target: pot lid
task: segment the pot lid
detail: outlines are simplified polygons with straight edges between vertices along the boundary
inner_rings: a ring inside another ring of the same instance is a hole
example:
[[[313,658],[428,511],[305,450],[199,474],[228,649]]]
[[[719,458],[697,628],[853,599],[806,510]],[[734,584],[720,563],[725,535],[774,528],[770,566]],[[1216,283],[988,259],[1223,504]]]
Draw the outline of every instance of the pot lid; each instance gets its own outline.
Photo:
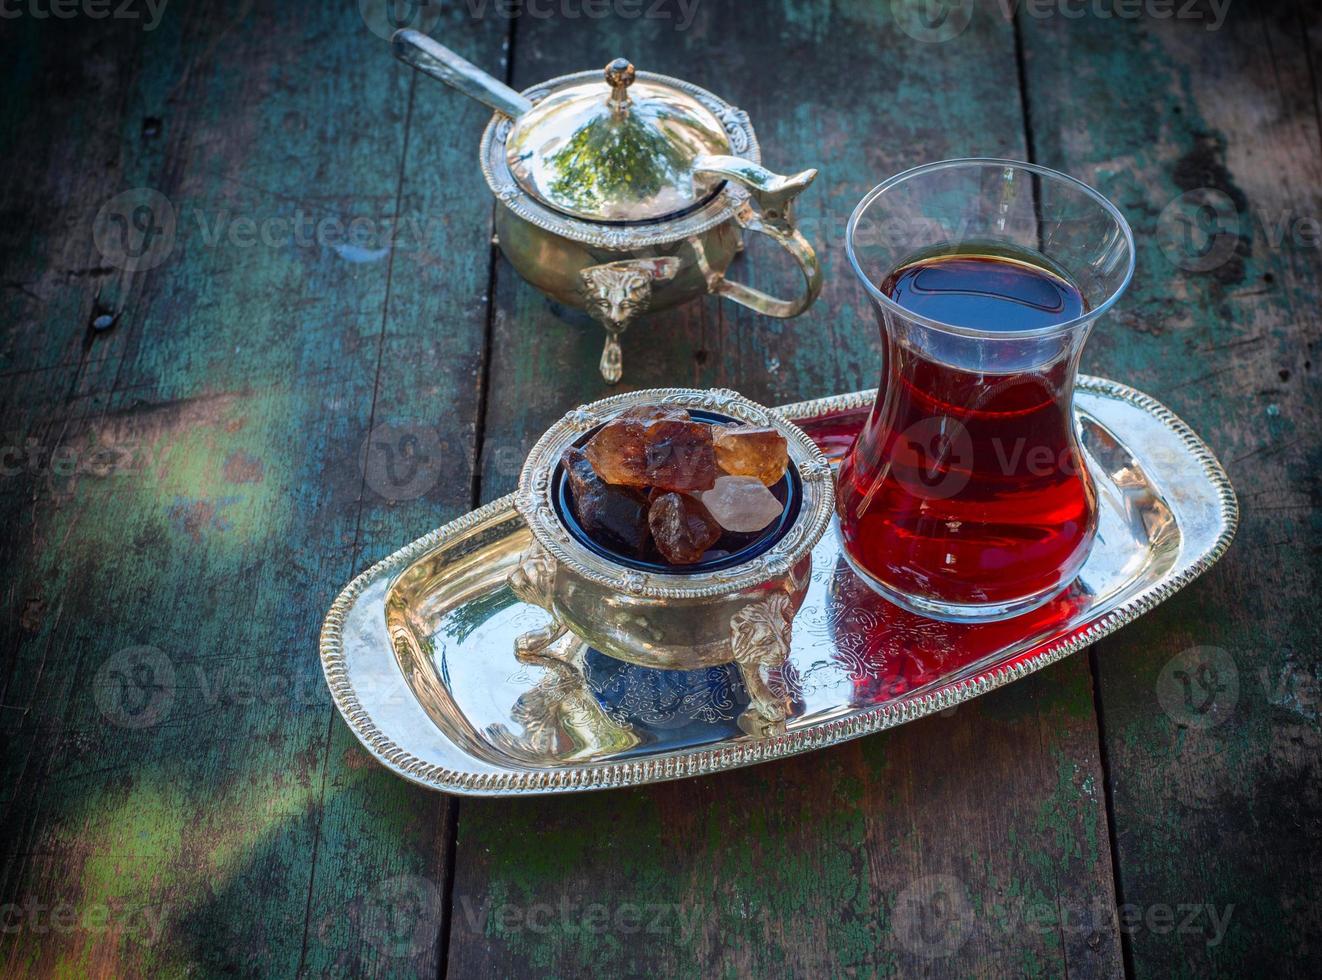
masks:
[[[693,160],[703,154],[730,154],[730,142],[721,123],[712,112],[691,95],[663,82],[636,79],[633,65],[618,58],[606,67],[603,81],[579,82],[554,91],[517,120],[506,142],[506,157],[514,178],[525,192],[558,211],[590,221],[635,222],[665,218],[697,206],[715,194],[724,181],[717,175],[693,174]]]

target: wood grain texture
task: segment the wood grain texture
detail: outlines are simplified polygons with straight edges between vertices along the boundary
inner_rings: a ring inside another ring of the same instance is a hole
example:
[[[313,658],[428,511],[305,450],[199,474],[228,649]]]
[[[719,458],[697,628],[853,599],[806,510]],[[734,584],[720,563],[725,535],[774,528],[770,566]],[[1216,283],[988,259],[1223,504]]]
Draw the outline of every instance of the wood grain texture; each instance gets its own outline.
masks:
[[[984,3],[950,41],[919,41],[877,0],[657,4],[664,17],[505,16],[497,3],[424,4],[423,25],[476,63],[523,85],[627,55],[641,68],[690,78],[750,111],[773,169],[822,168],[799,213],[827,271],[822,300],[801,319],[773,322],[710,299],[639,322],[624,337],[627,385],[727,385],[770,404],[876,384],[877,329],[843,257],[844,221],[868,186],[917,162],[965,154],[1028,156],[1091,180],[1123,207],[1140,237],[1139,272],[1129,296],[1093,337],[1085,367],[1150,390],[1190,421],[1227,462],[1245,513],[1238,543],[1208,578],[1095,650],[944,715],[820,753],[683,783],[566,798],[461,802],[418,789],[375,766],[331,708],[314,652],[322,612],[352,574],[441,522],[510,489],[531,442],[568,407],[609,393],[595,371],[602,335],[588,318],[553,307],[490,253],[491,201],[475,162],[485,111],[395,64],[356,4],[169,4],[154,31],[129,21],[24,17],[3,23],[0,145],[14,165],[0,177],[0,519],[3,759],[0,971],[8,975],[1018,975],[1145,976],[1318,972],[1318,699],[1318,343],[1319,85],[1322,15],[1303,2],[1232,6],[1229,21],[1045,15]],[[126,272],[92,243],[98,211],[129,188],[159,190],[177,218],[173,246],[154,269]],[[754,241],[731,275],[775,293],[795,282],[790,263]],[[1206,187],[1211,213],[1172,202]]]
[[[1028,87],[1038,158],[1094,182],[1129,214],[1139,241],[1139,271],[1129,295],[1096,335],[1085,358],[1088,369],[1130,382],[1164,401],[1198,430],[1224,461],[1238,492],[1243,515],[1237,541],[1219,565],[1192,590],[1099,646],[1100,691],[1118,835],[1119,883],[1132,925],[1130,942],[1135,975],[1315,975],[1319,965],[1319,864],[1315,842],[1322,819],[1318,710],[1319,628],[1315,611],[1319,546],[1318,339],[1320,136],[1304,20],[1316,31],[1317,11],[1307,4],[1235,5],[1219,31],[1197,20],[1023,20]],[[1191,194],[1208,203],[1201,212],[1188,206]],[[1211,919],[1212,910],[1229,923],[1222,931]]]
[[[460,803],[449,970],[452,975],[767,975],[1043,974],[1116,975],[1121,969],[1087,660],[1078,657],[953,714],[818,754],[695,781],[578,798]],[[636,323],[625,336],[625,387],[726,385],[771,404],[876,384],[878,330],[844,258],[843,229],[853,204],[882,177],[927,159],[968,154],[1023,155],[1012,30],[1003,20],[982,17],[948,44],[922,45],[897,28],[885,3],[768,4],[753,18],[743,6],[704,4],[687,32],[667,24],[603,19],[591,33],[566,22],[520,20],[513,45],[516,87],[626,54],[638,67],[691,78],[750,112],[769,166],[783,172],[817,164],[823,174],[801,200],[800,213],[823,260],[827,285],[815,308],[794,321],[770,321],[710,299]],[[499,263],[485,446],[482,495],[487,500],[511,489],[517,471],[499,460],[520,459],[546,426],[571,406],[609,393],[595,372],[601,331],[589,321],[553,307]],[[754,242],[731,273],[765,290],[784,290],[793,278],[788,265]]]
[[[368,760],[331,707],[315,651],[321,617],[340,586],[365,565],[470,506],[489,261],[490,209],[476,172],[436,179],[435,154],[448,129],[478,127],[485,113],[456,99],[413,101],[414,79],[365,26],[354,4],[278,5],[171,6],[158,31],[109,33],[101,22],[25,23],[29,41],[7,137],[42,147],[50,162],[6,191],[6,210],[28,213],[38,232],[18,239],[20,289],[5,293],[15,315],[4,349],[15,370],[4,425],[42,447],[71,450],[80,463],[107,447],[123,451],[124,465],[63,480],[27,472],[5,482],[5,510],[17,520],[14,582],[6,584],[6,734],[3,896],[22,907],[18,930],[5,930],[0,960],[7,975],[424,974],[438,971],[450,802],[393,778]],[[87,264],[96,210],[117,191],[146,185],[163,193],[179,220],[170,254],[150,271],[65,274]],[[499,60],[504,30],[478,24],[471,37],[480,54]],[[112,330],[88,336],[88,311],[101,302],[117,315]],[[30,203],[59,174],[53,213]],[[34,105],[51,114],[51,134],[31,132]],[[68,86],[69,118],[61,120],[60,86]],[[81,106],[86,92],[104,93],[105,104]],[[366,238],[347,237],[356,217]]]

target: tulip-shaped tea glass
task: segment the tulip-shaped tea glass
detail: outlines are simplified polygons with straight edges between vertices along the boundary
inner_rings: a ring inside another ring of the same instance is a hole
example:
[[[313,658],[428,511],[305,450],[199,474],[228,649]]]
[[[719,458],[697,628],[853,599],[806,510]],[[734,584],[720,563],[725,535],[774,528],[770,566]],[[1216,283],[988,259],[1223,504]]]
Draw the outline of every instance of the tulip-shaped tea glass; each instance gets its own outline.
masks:
[[[892,602],[925,616],[952,621],[989,621],[1016,615],[1049,602],[1077,577],[1097,529],[1096,497],[1077,436],[1071,400],[1080,353],[1093,322],[1110,308],[1128,284],[1135,266],[1132,233],[1120,211],[1096,191],[1069,176],[1030,164],[991,159],[965,159],[930,164],[896,175],[868,193],[852,214],[847,230],[847,255],[875,305],[882,333],[883,363],[878,395],[865,427],[840,467],[837,495],[840,531],[848,560],[867,583]]]

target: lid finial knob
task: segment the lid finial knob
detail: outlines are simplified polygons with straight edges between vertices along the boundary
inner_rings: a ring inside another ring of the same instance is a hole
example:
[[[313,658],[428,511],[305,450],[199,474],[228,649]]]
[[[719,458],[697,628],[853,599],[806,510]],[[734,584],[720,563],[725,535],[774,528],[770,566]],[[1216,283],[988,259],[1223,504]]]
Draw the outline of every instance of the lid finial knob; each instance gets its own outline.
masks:
[[[605,67],[605,79],[612,89],[610,100],[614,107],[621,109],[629,104],[627,89],[635,80],[635,68],[626,58],[616,58]]]

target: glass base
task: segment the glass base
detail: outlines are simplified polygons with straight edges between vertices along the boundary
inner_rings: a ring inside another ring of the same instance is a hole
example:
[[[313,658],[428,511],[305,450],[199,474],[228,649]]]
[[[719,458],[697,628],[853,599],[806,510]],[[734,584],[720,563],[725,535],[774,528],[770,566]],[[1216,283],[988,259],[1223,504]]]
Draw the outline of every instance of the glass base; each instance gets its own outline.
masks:
[[[1069,576],[1061,583],[1041,592],[1008,602],[977,604],[946,603],[897,591],[882,583],[858,564],[846,547],[839,529],[838,519],[833,522],[840,544],[840,552],[854,573],[873,591],[889,602],[909,612],[938,621],[958,623],[987,623],[1010,619],[1038,609],[1056,598],[1069,588],[1077,574]]]

